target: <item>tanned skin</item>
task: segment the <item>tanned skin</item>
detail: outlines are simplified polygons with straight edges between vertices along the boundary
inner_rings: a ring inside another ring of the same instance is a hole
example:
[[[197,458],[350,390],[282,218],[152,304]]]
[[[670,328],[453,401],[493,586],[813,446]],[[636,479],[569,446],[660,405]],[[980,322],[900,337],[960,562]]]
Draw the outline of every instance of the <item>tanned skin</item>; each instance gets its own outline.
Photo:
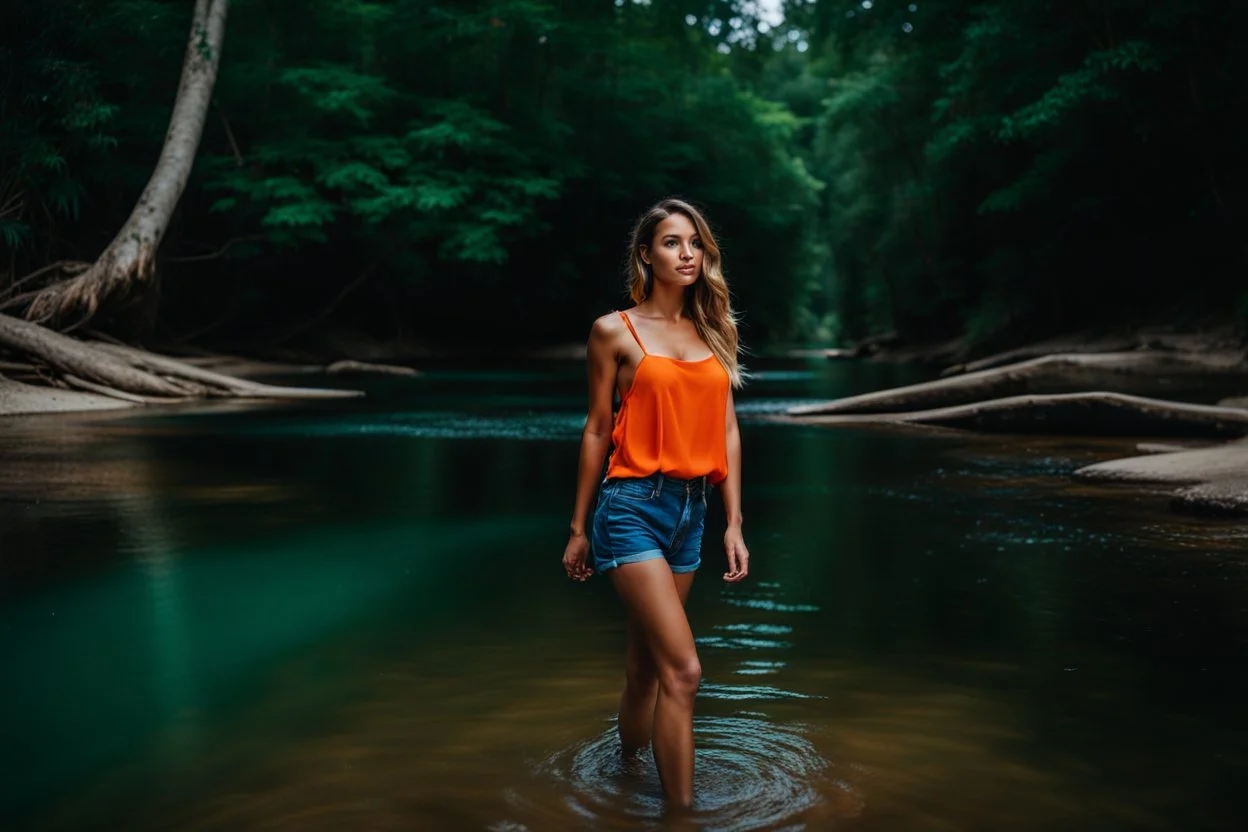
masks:
[[[629,614],[625,688],[621,700],[618,728],[623,752],[630,756],[653,742],[656,765],[665,794],[673,807],[691,806],[694,767],[692,714],[702,670],[684,608],[695,573],[673,574],[663,558],[617,566],[608,573]],[[612,313],[595,320],[588,342],[589,412],[582,438],[575,505],[563,563],[569,578],[584,582],[593,572],[587,562],[590,546],[586,526],[613,429],[613,397],[626,395],[644,354],[618,314]],[[640,251],[653,270],[653,286],[649,298],[629,311],[629,318],[651,354],[687,361],[703,360],[712,353],[685,312],[685,292],[701,278],[703,252],[695,225],[684,214],[673,214],[658,224],[651,244]],[[722,580],[734,584],[748,576],[749,554],[743,538],[740,504],[741,460],[740,436],[730,389],[725,413],[728,472],[720,487],[728,523],[723,542],[728,566]]]

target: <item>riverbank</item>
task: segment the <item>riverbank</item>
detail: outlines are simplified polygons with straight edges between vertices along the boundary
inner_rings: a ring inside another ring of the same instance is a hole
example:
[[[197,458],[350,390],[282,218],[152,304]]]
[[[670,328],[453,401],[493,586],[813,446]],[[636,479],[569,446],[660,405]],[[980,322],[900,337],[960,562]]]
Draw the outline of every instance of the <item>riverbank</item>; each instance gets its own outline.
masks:
[[[1226,445],[1149,454],[1103,462],[1084,467],[1075,472],[1074,477],[1087,481],[1142,486],[1160,486],[1169,492],[1174,506],[1180,510],[1221,515],[1248,515],[1248,440],[1240,440]]]
[[[861,359],[882,362],[945,364],[937,379],[787,409],[785,421],[825,427],[894,426],[904,430],[955,430],[1012,435],[1081,436],[1238,440],[1203,449],[1138,447],[1145,455],[1105,461],[1079,470],[1075,478],[1089,482],[1118,483],[1167,494],[1175,510],[1224,515],[1248,515],[1248,360],[1248,344],[1234,328],[1226,325],[1185,332],[1168,326],[1113,333],[1077,333],[1017,347],[990,356],[972,356],[963,344],[952,342],[926,347],[905,347],[886,337],[850,351]],[[829,359],[847,357],[829,352]]]
[[[128,409],[138,404],[91,393],[31,385],[10,380],[0,376],[0,417],[33,414]]]
[[[11,416],[130,409],[157,406],[161,403],[123,399],[99,393],[26,383],[0,375],[0,417]],[[229,355],[211,355],[178,359],[183,363],[229,377],[249,380],[296,375],[313,375],[334,376],[354,374],[378,374],[398,376],[416,376],[420,372],[407,366],[346,360],[322,364],[267,361]]]

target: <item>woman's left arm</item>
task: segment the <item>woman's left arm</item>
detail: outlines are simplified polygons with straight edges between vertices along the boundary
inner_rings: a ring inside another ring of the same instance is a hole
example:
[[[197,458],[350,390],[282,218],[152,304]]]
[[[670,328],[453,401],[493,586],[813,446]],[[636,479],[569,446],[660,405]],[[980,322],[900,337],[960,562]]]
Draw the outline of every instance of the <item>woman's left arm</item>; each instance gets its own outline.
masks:
[[[740,503],[741,477],[741,443],[733,396],[730,388],[728,395],[726,410],[726,433],[728,469],[726,477],[721,486],[727,521],[727,527],[724,537],[724,542],[729,571],[722,578],[728,582],[739,582],[747,576],[749,567],[749,553],[744,542],[742,530],[743,520]]]

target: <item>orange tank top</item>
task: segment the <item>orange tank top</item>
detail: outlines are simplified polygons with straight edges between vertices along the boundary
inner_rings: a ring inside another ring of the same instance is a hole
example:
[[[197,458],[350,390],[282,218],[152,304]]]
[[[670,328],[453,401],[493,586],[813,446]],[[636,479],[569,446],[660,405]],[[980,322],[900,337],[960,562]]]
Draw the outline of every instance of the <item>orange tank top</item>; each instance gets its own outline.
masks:
[[[619,312],[643,354],[630,387],[622,399],[612,435],[613,449],[606,478],[645,477],[657,472],[679,479],[690,479],[707,476],[711,483],[720,483],[727,475],[725,417],[730,384],[728,373],[713,354],[704,360],[686,361],[648,353],[627,315]]]

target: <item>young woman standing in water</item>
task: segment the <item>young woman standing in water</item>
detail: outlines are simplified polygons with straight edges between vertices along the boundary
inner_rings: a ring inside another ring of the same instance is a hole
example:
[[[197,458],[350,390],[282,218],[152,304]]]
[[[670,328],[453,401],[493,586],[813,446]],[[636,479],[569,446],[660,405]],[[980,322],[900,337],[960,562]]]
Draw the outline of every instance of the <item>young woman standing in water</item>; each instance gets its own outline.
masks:
[[[720,486],[728,522],[724,540],[728,569],[722,579],[737,583],[748,574],[749,554],[743,541],[740,502],[741,450],[731,388],[741,386],[737,329],[722,271],[720,253],[706,221],[694,207],[680,200],[667,198],[642,215],[630,239],[629,287],[635,307],[597,319],[588,340],[589,412],[582,439],[575,506],[563,564],[570,578],[585,581],[595,569],[610,577],[628,612],[626,677],[617,724],[623,753],[631,756],[652,742],[661,785],[671,805],[691,806],[694,759],[692,714],[701,669],[684,606],[698,565],[708,493],[712,485]],[[590,508],[609,447],[615,446],[591,517]],[[620,397],[619,417],[612,419],[614,394]]]

